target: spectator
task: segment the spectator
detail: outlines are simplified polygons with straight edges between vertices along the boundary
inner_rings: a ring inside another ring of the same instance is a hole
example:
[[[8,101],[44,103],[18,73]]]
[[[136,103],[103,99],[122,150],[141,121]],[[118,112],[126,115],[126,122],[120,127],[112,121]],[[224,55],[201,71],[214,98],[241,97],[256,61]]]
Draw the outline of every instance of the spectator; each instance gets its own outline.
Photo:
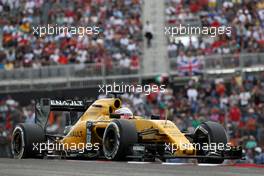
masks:
[[[254,158],[256,164],[264,164],[264,153],[262,153],[262,149],[259,147],[255,148],[255,150],[256,154],[255,159]]]
[[[192,101],[196,102],[197,101],[198,93],[196,89],[192,87],[190,87],[187,91],[187,95],[190,102],[194,102]]]
[[[244,88],[241,88],[241,92],[239,96],[240,100],[240,104],[242,107],[247,106],[251,97],[250,93],[245,91]]]
[[[151,43],[151,42],[153,38],[153,30],[152,26],[149,21],[147,21],[145,26],[144,27],[145,37],[147,40],[147,47],[150,48],[152,44]]]

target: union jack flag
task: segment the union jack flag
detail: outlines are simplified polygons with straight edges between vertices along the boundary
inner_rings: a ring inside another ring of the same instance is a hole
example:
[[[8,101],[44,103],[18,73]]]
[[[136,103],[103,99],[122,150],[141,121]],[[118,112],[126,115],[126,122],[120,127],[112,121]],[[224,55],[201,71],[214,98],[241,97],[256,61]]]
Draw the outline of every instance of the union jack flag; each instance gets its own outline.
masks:
[[[185,76],[190,76],[197,75],[201,73],[201,64],[199,60],[197,58],[193,57],[192,58],[184,59],[179,59],[177,62],[177,68],[178,70],[180,75]]]

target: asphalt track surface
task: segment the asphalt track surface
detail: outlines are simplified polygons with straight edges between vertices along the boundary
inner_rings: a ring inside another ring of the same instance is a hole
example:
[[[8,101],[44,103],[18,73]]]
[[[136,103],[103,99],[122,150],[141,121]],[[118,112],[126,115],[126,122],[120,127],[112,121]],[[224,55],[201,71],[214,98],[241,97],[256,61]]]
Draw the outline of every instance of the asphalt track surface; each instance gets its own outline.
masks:
[[[63,160],[37,160],[27,159],[23,160],[7,159],[0,159],[0,176],[264,176],[264,168],[244,168],[228,166],[210,166],[180,165],[170,165],[158,163],[141,163],[131,162],[132,163],[123,162],[92,161]]]

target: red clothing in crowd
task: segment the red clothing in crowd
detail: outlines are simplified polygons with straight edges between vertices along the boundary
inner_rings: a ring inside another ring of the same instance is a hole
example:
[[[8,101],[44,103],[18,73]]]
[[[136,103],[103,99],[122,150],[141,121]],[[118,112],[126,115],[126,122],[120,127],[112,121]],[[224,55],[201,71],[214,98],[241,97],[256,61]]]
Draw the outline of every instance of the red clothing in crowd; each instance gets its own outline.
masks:
[[[155,100],[156,102],[156,100],[158,93],[156,92],[151,92],[150,94],[146,96],[147,100],[149,103],[153,103]]]
[[[196,13],[200,11],[201,9],[201,7],[199,3],[193,2],[190,4],[190,10],[192,13]]]
[[[221,83],[216,86],[216,90],[217,94],[221,96],[222,95],[225,93],[226,89],[224,84]]]
[[[230,119],[234,122],[239,122],[241,117],[241,112],[239,108],[235,106],[231,108],[229,113]]]
[[[60,59],[58,60],[60,64],[68,64],[68,58],[66,56],[62,55],[58,58]]]
[[[5,128],[9,130],[13,129],[12,128],[12,124],[11,119],[12,121],[10,113],[8,113],[6,119],[6,123]]]
[[[131,61],[131,69],[134,70],[138,70],[140,65],[139,62],[139,60],[137,56],[132,56]]]
[[[24,45],[22,46],[27,45],[28,45],[28,40],[24,38],[19,41],[19,45]]]
[[[218,48],[222,46],[223,44],[224,46],[225,41],[221,40],[217,40],[219,41],[216,41],[212,44],[212,48]]]
[[[65,11],[65,16],[68,17],[74,17],[75,15],[75,14],[72,10],[69,10]]]
[[[218,27],[216,28],[220,27],[221,24],[216,20],[211,23],[211,27]]]

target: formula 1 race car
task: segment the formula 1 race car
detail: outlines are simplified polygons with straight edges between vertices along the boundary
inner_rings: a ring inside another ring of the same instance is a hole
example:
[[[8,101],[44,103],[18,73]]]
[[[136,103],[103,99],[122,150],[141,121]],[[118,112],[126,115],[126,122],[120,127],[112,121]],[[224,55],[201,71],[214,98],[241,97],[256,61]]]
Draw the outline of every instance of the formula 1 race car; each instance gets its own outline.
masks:
[[[242,159],[242,151],[241,147],[229,146],[228,139],[225,129],[218,123],[208,121],[203,123],[192,133],[187,133],[181,132],[173,122],[168,120],[160,120],[158,116],[153,116],[146,118],[124,113],[114,113],[122,108],[122,101],[115,95],[114,97],[97,100],[93,102],[88,101],[40,99],[36,104],[36,119],[34,124],[21,123],[16,126],[13,132],[12,141],[12,151],[14,158],[39,158],[56,156],[60,158],[67,158],[102,159],[122,161],[127,160],[152,161],[159,158],[162,162],[172,158],[196,158],[199,163],[221,163],[226,159]],[[63,128],[62,134],[52,132],[51,128],[48,128],[49,124],[49,118],[53,112],[62,112],[69,113],[69,120]],[[75,112],[82,112],[82,115],[77,116]]]

